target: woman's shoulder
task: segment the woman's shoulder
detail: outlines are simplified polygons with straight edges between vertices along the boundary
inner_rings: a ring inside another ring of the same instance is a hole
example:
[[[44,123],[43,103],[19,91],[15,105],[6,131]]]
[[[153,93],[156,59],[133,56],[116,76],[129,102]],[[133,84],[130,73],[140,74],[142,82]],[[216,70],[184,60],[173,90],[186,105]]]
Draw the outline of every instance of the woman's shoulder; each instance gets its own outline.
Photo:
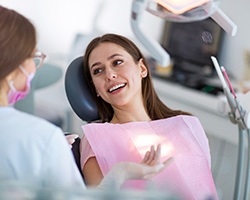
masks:
[[[199,120],[197,116],[193,115],[177,115],[179,116],[175,116],[183,119],[193,120],[197,121],[195,120]]]
[[[6,115],[6,117],[0,121],[1,133],[5,133],[5,137],[9,144],[9,145],[13,145],[17,147],[20,145],[27,144],[25,148],[30,149],[41,149],[46,150],[52,142],[58,145],[62,143],[62,141],[66,142],[62,129],[47,121],[43,119],[24,112],[19,111],[15,109],[9,108],[11,109],[6,109],[6,112],[2,110]]]
[[[43,127],[54,128],[57,126],[55,125],[54,124],[50,122],[45,119],[38,116],[23,112],[19,111],[16,111],[19,113],[19,117],[25,119],[23,120],[28,119],[26,120],[30,122],[27,123],[36,123],[34,124],[39,125],[39,123],[41,128]]]
[[[195,126],[200,127],[201,125],[201,123],[197,117],[192,115],[177,115],[172,117],[160,119],[151,121],[150,123],[156,125],[171,126],[175,125],[177,126],[181,125],[190,126]]]
[[[62,132],[62,130],[60,128],[46,120],[37,116],[27,113],[23,112],[13,108],[8,111],[8,115],[6,121],[10,121],[8,122],[14,126],[12,127],[17,127],[15,128],[24,134],[27,133],[27,134],[30,133],[31,135],[35,135],[38,137],[39,134],[45,136],[48,134],[50,134],[58,132]]]
[[[170,117],[157,120],[153,120],[155,121],[159,121],[160,122],[165,121],[163,122],[170,121],[168,122],[175,121],[179,121],[177,120],[181,121],[186,120],[192,121],[196,121],[199,120],[196,116],[192,115],[178,115]]]

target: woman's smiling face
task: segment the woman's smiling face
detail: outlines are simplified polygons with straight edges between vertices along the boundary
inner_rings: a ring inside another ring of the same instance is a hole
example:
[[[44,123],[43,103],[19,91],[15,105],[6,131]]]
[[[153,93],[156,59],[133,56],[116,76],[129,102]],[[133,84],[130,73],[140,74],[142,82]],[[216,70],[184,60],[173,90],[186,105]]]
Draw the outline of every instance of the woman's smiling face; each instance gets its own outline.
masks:
[[[137,97],[142,98],[141,87],[141,81],[143,77],[147,76],[147,71],[146,67],[143,63],[142,59],[136,63],[131,56],[125,49],[118,45],[110,42],[106,42],[98,45],[91,53],[89,57],[89,64],[91,76],[98,96],[102,98],[113,106],[121,106],[126,105],[131,102]]]

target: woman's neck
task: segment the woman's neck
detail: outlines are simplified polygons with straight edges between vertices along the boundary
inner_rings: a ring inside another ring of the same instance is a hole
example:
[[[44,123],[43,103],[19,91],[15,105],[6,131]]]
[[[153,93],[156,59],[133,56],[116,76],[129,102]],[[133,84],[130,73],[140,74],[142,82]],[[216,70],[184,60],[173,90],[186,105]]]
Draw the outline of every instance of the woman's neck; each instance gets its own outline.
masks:
[[[111,119],[110,123],[126,123],[130,122],[145,121],[151,121],[151,120],[149,116],[144,108],[144,106],[142,109],[138,108],[130,110],[126,109],[120,109],[114,108],[114,114],[112,120]]]

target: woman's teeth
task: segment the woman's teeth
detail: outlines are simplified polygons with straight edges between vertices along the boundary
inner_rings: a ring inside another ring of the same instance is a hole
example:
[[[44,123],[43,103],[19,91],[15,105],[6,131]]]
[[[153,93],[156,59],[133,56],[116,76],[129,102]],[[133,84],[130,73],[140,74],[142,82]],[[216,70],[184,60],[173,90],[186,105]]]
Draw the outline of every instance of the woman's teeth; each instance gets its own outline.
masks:
[[[107,91],[112,92],[115,90],[117,90],[117,89],[125,86],[125,84],[119,84],[117,85],[116,85],[112,87]]]

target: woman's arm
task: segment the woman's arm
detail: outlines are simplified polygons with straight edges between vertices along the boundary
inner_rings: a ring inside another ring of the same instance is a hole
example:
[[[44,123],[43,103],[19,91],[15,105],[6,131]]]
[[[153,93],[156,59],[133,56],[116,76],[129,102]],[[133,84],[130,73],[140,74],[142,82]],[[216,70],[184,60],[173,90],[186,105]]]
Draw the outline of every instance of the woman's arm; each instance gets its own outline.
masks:
[[[128,180],[137,179],[149,179],[151,178],[162,171],[169,165],[174,161],[173,157],[168,158],[168,159],[161,163],[159,160],[160,156],[161,147],[159,144],[156,150],[155,150],[153,146],[150,149],[145,155],[145,156],[142,162],[140,163],[124,162],[116,163],[111,169],[98,186],[99,189],[104,189],[111,188],[115,190],[121,188],[122,184]]]
[[[146,152],[144,157],[140,164],[138,163],[131,163],[127,162],[121,163],[117,163],[109,173],[112,178],[108,177],[108,182],[113,179],[120,185],[119,182],[123,183],[127,180],[132,179],[147,179],[152,177],[159,173],[163,170],[171,163],[173,159],[171,158],[162,163],[159,161],[161,153],[161,145],[158,145],[156,149],[152,145],[150,149],[150,150]],[[84,167],[83,168],[83,172],[85,180],[86,185],[91,187],[95,187],[102,183],[101,185],[106,185],[105,180],[103,184],[102,179],[104,178],[97,162],[96,157],[92,157],[87,160],[87,161]],[[111,173],[113,169],[114,173]]]
[[[99,166],[97,162],[96,157],[92,157],[88,159],[82,170],[84,177],[85,182],[88,187],[95,187],[99,185],[103,178],[103,176]]]

